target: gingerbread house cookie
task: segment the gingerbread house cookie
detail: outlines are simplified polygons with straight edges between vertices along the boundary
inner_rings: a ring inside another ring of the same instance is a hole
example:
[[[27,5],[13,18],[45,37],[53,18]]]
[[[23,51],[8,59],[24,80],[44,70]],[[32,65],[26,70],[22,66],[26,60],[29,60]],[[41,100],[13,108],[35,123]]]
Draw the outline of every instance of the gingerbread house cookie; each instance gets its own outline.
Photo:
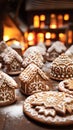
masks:
[[[46,51],[46,48],[42,47],[40,46],[42,46],[40,42],[37,46],[33,46],[28,48],[24,53],[23,56],[24,58],[31,54],[31,52],[36,53],[40,53],[42,56],[45,55]]]
[[[43,91],[48,91],[49,90],[48,81],[49,79],[41,69],[34,64],[32,62],[31,64],[27,66],[24,70],[19,76],[19,78],[21,82],[21,90],[24,94],[29,95],[30,95],[36,92]]]
[[[23,111],[26,115],[35,120],[39,122],[40,122],[50,125],[68,125],[73,124],[73,96],[63,92],[53,91],[50,91],[46,92],[42,92],[36,93],[30,96],[26,99],[25,99],[23,107]]]
[[[21,42],[15,41],[17,42],[13,42],[10,47],[12,48],[17,52],[18,52],[19,55],[22,56],[22,47],[20,43]]]
[[[17,89],[17,83],[12,79],[14,78],[12,78],[8,75],[5,73],[1,71],[0,72],[0,106],[4,106],[14,103],[16,101],[15,92],[16,87]]]
[[[67,50],[65,53],[67,55],[72,59],[73,59],[73,45],[71,45]]]
[[[5,65],[4,64],[3,58],[2,58],[1,54],[3,51],[7,46],[7,44],[3,44],[4,42],[5,41],[1,41],[0,44],[0,63],[2,63],[2,65],[3,69]]]
[[[28,56],[27,53],[25,53],[25,57],[23,58],[23,63],[22,64],[24,68],[27,67],[30,63],[33,63],[36,64],[39,67],[42,68],[44,64],[43,63],[44,63],[44,60],[41,54],[37,51],[34,50],[34,51],[31,51],[28,53]],[[27,56],[26,55],[27,55]]]
[[[59,83],[58,88],[59,90],[67,93],[73,95],[73,78],[68,79],[64,80]]]
[[[50,77],[53,79],[58,80],[62,80],[66,79],[71,78],[73,77],[73,62],[67,55],[63,54],[61,55],[52,62],[50,69]]]
[[[5,65],[2,57],[1,56],[0,54],[0,63],[2,64],[2,68],[4,68]]]
[[[21,67],[23,60],[21,56],[14,50],[10,47],[7,46],[5,42],[1,42],[3,43],[0,43],[0,48],[4,47],[3,48],[2,50],[1,57],[2,57],[4,62],[6,66],[6,70],[8,74],[13,75],[19,74],[21,71]]]
[[[57,41],[53,43],[52,43],[51,47],[49,47],[46,53],[45,58],[47,61],[52,61],[56,58],[61,54],[65,52],[66,51],[66,47],[65,47],[64,43],[60,42],[61,41]]]
[[[0,54],[0,61],[2,64],[3,60],[1,56]]]
[[[40,52],[43,57],[46,53],[46,48],[45,43],[41,42],[39,43],[38,43],[36,47],[37,47],[37,48]]]

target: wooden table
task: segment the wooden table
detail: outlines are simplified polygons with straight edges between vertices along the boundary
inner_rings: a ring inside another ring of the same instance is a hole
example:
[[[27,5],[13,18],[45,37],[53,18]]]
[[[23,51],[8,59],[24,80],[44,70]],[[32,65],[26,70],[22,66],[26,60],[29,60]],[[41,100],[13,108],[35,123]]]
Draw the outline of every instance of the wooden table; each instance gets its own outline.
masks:
[[[68,127],[64,126],[60,127],[61,126],[55,127],[57,126],[52,126],[46,125],[36,122],[33,120],[27,117],[23,114],[23,103],[26,97],[26,96],[23,95],[20,91],[20,89],[17,89],[16,92],[16,97],[17,99],[16,103],[13,104],[9,106],[3,107],[0,108],[0,130],[73,130],[73,126],[66,126]],[[52,90],[57,90],[57,86],[59,82],[50,79],[49,84]],[[20,82],[18,78],[18,76],[14,76],[16,77],[12,77],[15,79],[19,86],[20,88]]]

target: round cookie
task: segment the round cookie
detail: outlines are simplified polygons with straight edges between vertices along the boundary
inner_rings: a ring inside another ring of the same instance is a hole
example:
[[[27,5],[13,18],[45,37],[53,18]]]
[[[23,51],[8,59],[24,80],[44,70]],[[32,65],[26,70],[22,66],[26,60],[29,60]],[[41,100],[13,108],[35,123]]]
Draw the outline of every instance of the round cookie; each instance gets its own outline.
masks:
[[[50,91],[48,92],[42,92],[36,93],[30,96],[26,99],[25,100],[23,106],[23,111],[26,115],[35,120],[42,123],[50,125],[68,125],[73,124],[73,96],[65,93],[63,92]]]

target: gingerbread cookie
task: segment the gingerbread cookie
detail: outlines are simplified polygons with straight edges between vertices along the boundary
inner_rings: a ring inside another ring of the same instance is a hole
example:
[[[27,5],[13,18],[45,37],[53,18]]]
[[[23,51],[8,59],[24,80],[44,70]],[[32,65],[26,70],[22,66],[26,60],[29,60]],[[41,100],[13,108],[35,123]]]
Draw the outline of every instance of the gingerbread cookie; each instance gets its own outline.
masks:
[[[50,91],[46,92],[42,92],[36,93],[30,96],[26,99],[25,99],[23,107],[23,111],[26,115],[35,120],[39,122],[40,122],[51,125],[68,125],[73,124],[73,96],[65,93],[63,92]]]
[[[2,66],[2,65],[0,62],[0,70]]]
[[[67,79],[63,81],[60,82],[58,88],[59,90],[73,95],[73,78],[69,79]]]
[[[35,53],[40,53],[42,56],[45,55],[46,51],[46,47],[45,47],[44,43],[38,43],[37,46],[32,46],[30,47],[24,52],[23,57],[24,58],[31,54],[32,52]]]
[[[6,66],[6,72],[11,75],[16,75],[20,73],[21,72],[21,68],[23,60],[21,56],[13,49],[12,48],[7,46],[5,42],[1,42],[0,44],[0,48],[2,48],[1,57],[2,57],[4,62]]]
[[[38,52],[36,51],[35,53],[35,49],[33,52],[32,49],[30,53],[28,53],[28,56],[24,57],[23,59],[23,63],[22,64],[24,68],[28,66],[29,64],[33,63],[37,65],[38,67],[42,68],[44,64],[43,65],[44,60],[41,54]],[[26,52],[24,53],[27,54]]]
[[[26,67],[19,76],[19,78],[21,82],[21,90],[24,94],[29,95],[30,95],[36,92],[43,91],[48,91],[49,89],[48,83],[49,81],[49,77],[47,77],[45,73],[37,66],[33,63],[32,63]]]
[[[17,83],[12,79],[14,78],[12,78],[8,75],[5,73],[1,71],[0,72],[0,106],[4,106],[9,105],[15,102],[16,101],[15,94],[15,90],[17,87]]]
[[[72,59],[73,59],[73,45],[71,45],[67,50],[65,53],[67,55]]]
[[[66,51],[66,46],[62,43],[63,42],[57,41],[53,43],[52,43],[51,47],[49,47],[46,53],[45,58],[47,61],[51,61],[56,60],[54,59],[58,57],[58,56]]]
[[[63,54],[62,54],[52,62],[50,70],[50,77],[53,79],[58,80],[62,80],[66,79],[71,78],[73,77],[73,62],[67,55]]]

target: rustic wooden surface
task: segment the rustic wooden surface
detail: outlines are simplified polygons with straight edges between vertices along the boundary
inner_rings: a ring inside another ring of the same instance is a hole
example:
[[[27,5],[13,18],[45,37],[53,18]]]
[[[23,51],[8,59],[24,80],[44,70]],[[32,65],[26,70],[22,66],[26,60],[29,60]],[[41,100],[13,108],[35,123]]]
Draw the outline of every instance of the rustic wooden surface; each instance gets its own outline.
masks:
[[[59,126],[55,127],[57,126],[52,126],[46,125],[36,122],[33,120],[29,118],[24,114],[23,113],[23,103],[26,97],[27,96],[25,96],[20,92],[20,88],[18,89],[16,91],[16,95],[17,101],[13,104],[9,106],[4,107],[0,107],[0,130],[31,130],[29,129],[34,130],[73,130],[73,126],[72,125],[70,126],[61,126],[61,127]],[[50,79],[48,85],[49,83],[50,89],[51,90],[56,90],[57,92],[57,86],[59,82]],[[12,77],[15,79],[19,86],[20,87],[20,82],[18,78],[18,76],[14,76],[16,77]],[[49,77],[49,73],[48,69],[49,67],[46,68],[46,71],[45,69],[46,65],[43,69],[47,74]]]

